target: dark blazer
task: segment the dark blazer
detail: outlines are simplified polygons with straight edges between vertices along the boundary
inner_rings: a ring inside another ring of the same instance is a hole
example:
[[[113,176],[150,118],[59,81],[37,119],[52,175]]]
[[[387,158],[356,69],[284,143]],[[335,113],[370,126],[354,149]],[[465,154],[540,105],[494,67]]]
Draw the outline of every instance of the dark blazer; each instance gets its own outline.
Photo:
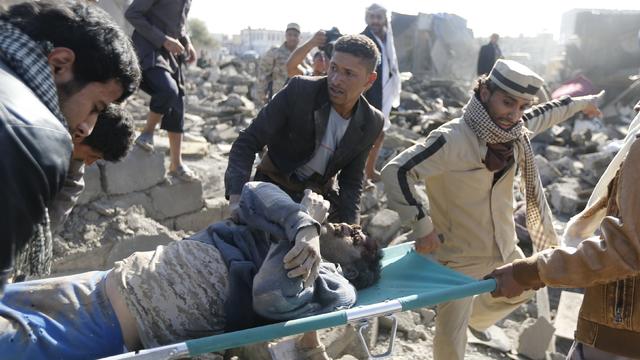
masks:
[[[240,194],[244,184],[250,180],[252,166],[256,154],[267,145],[268,151],[266,155],[283,177],[290,178],[295,170],[310,160],[324,135],[327,125],[331,107],[328,92],[326,77],[294,77],[260,112],[249,127],[241,132],[233,144],[230,153],[228,167],[225,174],[225,182],[226,196]],[[345,133],[329,162],[320,182],[327,185],[337,175],[339,193],[337,201],[338,219],[350,223],[357,223],[359,219],[359,205],[363,184],[365,163],[370,149],[380,133],[384,122],[382,113],[374,108],[361,96]]]
[[[382,60],[376,67],[377,78],[373,84],[370,89],[365,92],[365,96],[369,103],[377,109],[380,110],[382,109],[383,98],[382,77]],[[370,38],[376,45],[379,51],[379,52],[383,51],[368,26],[361,34],[366,36]]]
[[[489,74],[493,67],[495,63],[502,55],[498,45],[494,45],[489,43],[482,46],[480,50],[478,59],[477,68],[477,75]]]
[[[132,41],[140,61],[142,71],[157,65],[172,72],[176,70],[176,61],[163,47],[166,36],[178,39],[186,48],[190,42],[186,28],[186,22],[192,0],[134,0],[125,12],[125,16],[135,29],[132,37]]]
[[[0,227],[4,230],[0,243],[0,290],[3,285],[4,279],[10,272],[16,252],[21,250],[33,234],[34,228],[44,217],[47,206],[63,186],[72,152],[71,138],[67,129],[27,86],[0,60],[0,151],[2,155],[0,159]]]

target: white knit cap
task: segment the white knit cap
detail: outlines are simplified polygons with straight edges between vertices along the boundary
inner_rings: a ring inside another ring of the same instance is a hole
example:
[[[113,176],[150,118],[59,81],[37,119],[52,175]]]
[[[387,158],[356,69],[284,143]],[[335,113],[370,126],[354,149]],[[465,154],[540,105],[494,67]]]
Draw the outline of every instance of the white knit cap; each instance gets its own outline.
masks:
[[[524,65],[515,61],[499,59],[495,64],[489,75],[489,79],[501,89],[516,97],[523,98],[529,100],[533,100],[535,96],[544,82],[540,76]]]

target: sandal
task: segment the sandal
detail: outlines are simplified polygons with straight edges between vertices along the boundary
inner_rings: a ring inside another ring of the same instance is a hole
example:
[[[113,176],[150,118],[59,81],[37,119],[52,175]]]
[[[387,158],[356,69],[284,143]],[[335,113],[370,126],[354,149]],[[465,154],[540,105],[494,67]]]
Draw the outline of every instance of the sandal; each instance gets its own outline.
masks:
[[[154,150],[154,143],[153,134],[151,133],[147,133],[143,132],[135,139],[135,144],[144,150],[149,152],[153,152]]]
[[[194,182],[199,180],[195,173],[185,165],[180,165],[177,169],[168,173],[169,176],[176,178],[185,182]]]

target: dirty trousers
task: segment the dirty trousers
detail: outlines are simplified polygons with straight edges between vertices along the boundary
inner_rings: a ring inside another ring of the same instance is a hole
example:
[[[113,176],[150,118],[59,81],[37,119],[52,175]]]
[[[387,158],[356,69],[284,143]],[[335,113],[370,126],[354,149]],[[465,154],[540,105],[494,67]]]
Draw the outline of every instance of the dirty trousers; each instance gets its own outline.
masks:
[[[433,349],[434,360],[463,360],[467,342],[467,329],[469,325],[477,330],[484,330],[503,318],[535,295],[535,291],[526,291],[521,295],[512,299],[502,298],[492,298],[490,293],[478,295],[440,304],[437,308],[436,326]],[[455,270],[477,279],[481,279],[496,268],[505,264],[524,257],[522,251],[517,247],[508,257],[506,262],[499,258],[476,258],[459,262],[450,262],[446,265]]]

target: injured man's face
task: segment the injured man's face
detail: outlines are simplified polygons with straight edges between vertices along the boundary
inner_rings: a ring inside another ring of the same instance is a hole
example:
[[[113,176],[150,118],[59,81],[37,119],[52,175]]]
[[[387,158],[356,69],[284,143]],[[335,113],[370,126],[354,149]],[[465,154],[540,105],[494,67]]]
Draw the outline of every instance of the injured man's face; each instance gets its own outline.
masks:
[[[344,223],[325,223],[322,228],[322,232],[320,236],[320,246],[322,258],[327,261],[339,264],[342,268],[343,274],[357,289],[368,287],[378,281],[380,277],[381,266],[380,262],[382,255],[375,240],[367,237],[362,231],[361,227],[357,225],[351,225]]]

